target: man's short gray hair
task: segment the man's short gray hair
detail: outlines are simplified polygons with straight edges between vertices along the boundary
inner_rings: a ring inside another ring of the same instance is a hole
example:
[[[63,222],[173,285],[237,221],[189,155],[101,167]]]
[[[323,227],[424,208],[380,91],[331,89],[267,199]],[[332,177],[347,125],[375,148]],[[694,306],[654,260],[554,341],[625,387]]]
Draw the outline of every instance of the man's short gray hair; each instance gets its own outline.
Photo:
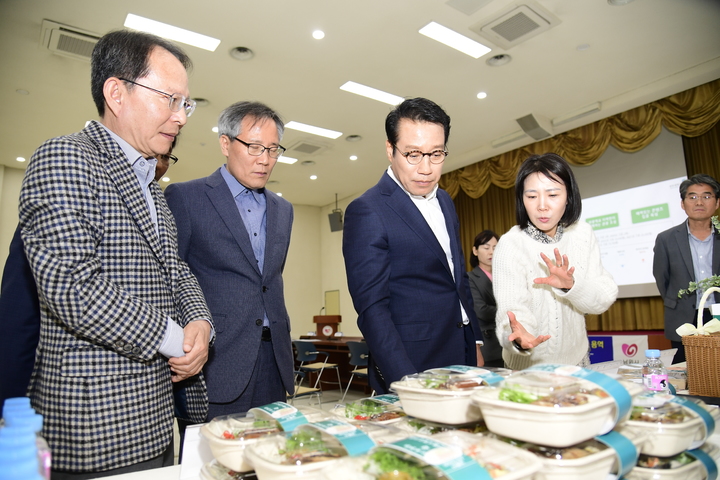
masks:
[[[284,131],[284,122],[276,112],[266,105],[259,102],[238,102],[226,108],[221,114],[218,121],[218,136],[226,135],[230,138],[237,137],[240,133],[240,127],[244,118],[251,118],[255,123],[267,120],[272,120],[276,125],[278,132],[278,141],[281,141]]]

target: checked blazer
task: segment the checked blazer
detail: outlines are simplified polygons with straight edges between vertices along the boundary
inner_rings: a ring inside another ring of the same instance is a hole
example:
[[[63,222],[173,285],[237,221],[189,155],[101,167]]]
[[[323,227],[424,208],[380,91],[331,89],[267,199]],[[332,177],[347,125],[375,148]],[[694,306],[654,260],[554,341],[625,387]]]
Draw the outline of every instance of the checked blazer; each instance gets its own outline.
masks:
[[[20,193],[20,221],[25,249],[38,287],[41,311],[40,337],[29,393],[34,408],[44,416],[43,434],[53,451],[53,469],[80,472],[100,471],[130,465],[161,455],[172,439],[173,401],[171,374],[166,358],[157,353],[166,329],[167,316],[183,327],[191,320],[211,318],[199,286],[186,264],[178,256],[175,223],[156,181],[149,186],[157,209],[159,235],[153,225],[145,199],[126,155],[102,126],[93,121],[81,132],[47,141],[32,155]],[[204,386],[202,378],[197,376],[195,393],[202,393]]]

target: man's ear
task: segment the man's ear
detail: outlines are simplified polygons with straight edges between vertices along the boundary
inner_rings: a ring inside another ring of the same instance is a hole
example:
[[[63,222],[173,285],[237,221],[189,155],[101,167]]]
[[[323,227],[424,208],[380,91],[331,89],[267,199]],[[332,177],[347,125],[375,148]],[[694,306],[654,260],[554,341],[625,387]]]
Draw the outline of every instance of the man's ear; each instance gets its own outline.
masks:
[[[229,149],[230,139],[226,135],[222,135],[219,137],[219,141],[221,149],[221,150],[224,156],[228,157],[229,155]]]
[[[388,160],[389,160],[391,164],[393,161],[394,146],[393,145],[389,140],[386,140],[386,148]]]
[[[111,110],[113,114],[117,117],[122,107],[125,95],[127,91],[121,80],[116,77],[110,77],[105,82],[103,86],[103,93],[107,109]]]

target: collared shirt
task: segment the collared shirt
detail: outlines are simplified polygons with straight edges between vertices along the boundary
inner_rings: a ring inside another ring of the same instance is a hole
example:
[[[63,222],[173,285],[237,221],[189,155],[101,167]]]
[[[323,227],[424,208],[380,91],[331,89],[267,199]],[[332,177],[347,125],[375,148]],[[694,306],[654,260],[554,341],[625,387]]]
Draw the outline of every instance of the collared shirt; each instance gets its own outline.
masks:
[[[449,233],[445,222],[445,218],[438,200],[437,195],[438,184],[436,184],[432,191],[428,194],[424,196],[416,196],[408,192],[395,176],[391,167],[388,167],[387,173],[411,199],[422,215],[433,232],[440,245],[445,253],[447,262],[454,281],[455,279]],[[470,322],[461,301],[462,322],[467,325]]]
[[[146,200],[150,216],[157,234],[159,235],[157,212],[155,204],[149,186],[154,179],[157,162],[155,158],[146,159],[133,147],[127,142],[103,125],[101,124],[110,135],[118,144],[127,157],[128,161],[136,176],[143,194]]]
[[[265,194],[264,189],[253,190],[248,188],[243,185],[227,170],[227,166],[223,165],[221,169],[221,174],[232,194],[248,234],[260,273],[263,273],[267,227],[267,200]],[[269,321],[266,312],[264,312],[263,325],[269,327]]]
[[[689,224],[686,222],[688,233],[688,240],[690,248],[693,265],[695,283],[712,276],[712,269],[713,247],[714,235],[711,227],[711,233],[706,239],[701,241],[690,232]],[[710,305],[715,304],[715,294],[713,293],[708,298],[705,305],[708,309]],[[697,307],[698,306],[704,291],[699,289],[696,291],[697,299]]]

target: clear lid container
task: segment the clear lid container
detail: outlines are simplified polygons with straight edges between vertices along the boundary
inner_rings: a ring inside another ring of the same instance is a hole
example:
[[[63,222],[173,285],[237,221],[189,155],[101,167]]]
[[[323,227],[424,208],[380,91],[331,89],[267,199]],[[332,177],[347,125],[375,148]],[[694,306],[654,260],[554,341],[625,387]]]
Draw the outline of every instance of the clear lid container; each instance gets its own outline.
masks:
[[[577,378],[539,371],[521,371],[510,376],[499,385],[500,389],[498,399],[518,403],[557,407],[582,405],[589,402],[588,394],[583,391],[582,384]]]
[[[376,400],[372,398],[365,398],[342,405],[337,405],[332,412],[350,421],[367,421],[383,423],[391,423],[399,420],[406,416],[405,413],[400,405],[389,404],[385,402]]]
[[[413,417],[406,417],[392,426],[412,434],[433,435],[448,431],[463,431],[476,434],[488,432],[488,428],[483,420],[469,423],[454,425],[447,424],[425,420]]]
[[[486,385],[486,383],[481,376],[470,376],[463,374],[423,372],[405,376],[401,381],[405,386],[419,388],[434,391],[461,392],[470,392]]]
[[[557,447],[545,446],[532,443],[518,441],[507,437],[499,437],[499,439],[509,444],[532,453],[543,459],[560,460],[574,460],[587,457],[601,452],[610,447],[596,440],[591,439],[572,446],[561,448]]]
[[[226,467],[216,460],[213,460],[203,465],[200,474],[201,480],[238,480],[254,478],[254,475],[249,475],[246,473],[242,473],[236,472],[227,467]]]
[[[685,412],[685,410],[681,405],[671,402],[673,395],[648,392],[633,398],[633,405],[629,420],[655,423],[672,424],[682,423],[690,418]]]
[[[452,366],[436,368],[426,370],[426,373],[445,374],[463,374],[469,376],[481,375],[485,373],[490,373],[504,377],[510,376],[513,372],[513,370],[500,367],[476,367],[460,365],[461,366]]]
[[[626,364],[622,365],[618,368],[617,373],[620,377],[630,380],[637,380],[642,378],[642,371],[643,365],[638,363],[631,364]]]

